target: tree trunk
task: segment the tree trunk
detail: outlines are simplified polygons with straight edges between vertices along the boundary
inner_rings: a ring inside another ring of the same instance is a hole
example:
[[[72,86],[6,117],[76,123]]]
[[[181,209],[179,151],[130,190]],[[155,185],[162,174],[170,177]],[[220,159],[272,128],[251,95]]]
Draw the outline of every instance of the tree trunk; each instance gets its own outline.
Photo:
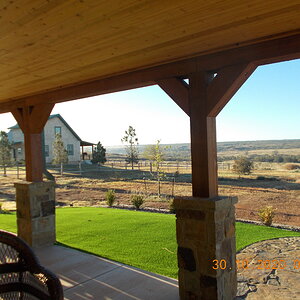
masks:
[[[158,195],[160,199],[161,191],[160,182],[160,178],[158,174]]]
[[[63,174],[63,163],[61,161],[60,168],[60,173],[62,177]]]
[[[4,163],[3,170],[4,168],[4,172],[3,176],[6,177],[7,176],[6,171],[6,165]]]

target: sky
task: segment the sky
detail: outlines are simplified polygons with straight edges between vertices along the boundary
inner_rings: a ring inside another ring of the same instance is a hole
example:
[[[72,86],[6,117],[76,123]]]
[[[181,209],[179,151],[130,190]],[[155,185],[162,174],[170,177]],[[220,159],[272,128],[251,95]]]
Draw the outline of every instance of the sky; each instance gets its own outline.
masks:
[[[121,145],[121,139],[129,125],[135,128],[140,144],[153,144],[160,139],[162,144],[181,143],[190,143],[189,117],[157,86],[148,87],[56,104],[51,114],[60,114],[83,140],[96,143],[99,141],[105,146]],[[244,84],[220,113],[217,118],[217,142],[231,141],[290,139],[300,139],[300,60],[293,60],[259,67]],[[0,130],[5,130],[16,123],[11,114],[0,114]]]

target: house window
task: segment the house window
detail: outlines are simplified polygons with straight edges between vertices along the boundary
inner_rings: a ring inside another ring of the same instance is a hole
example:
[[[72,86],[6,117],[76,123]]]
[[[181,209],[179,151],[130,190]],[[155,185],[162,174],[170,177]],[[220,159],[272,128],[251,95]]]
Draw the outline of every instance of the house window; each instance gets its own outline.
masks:
[[[49,157],[49,145],[45,145],[44,148],[45,153],[45,157]]]
[[[22,148],[18,148],[17,151],[19,155],[22,154]]]
[[[61,134],[62,131],[60,126],[55,126],[54,130],[55,128],[55,136],[58,134],[62,135]]]
[[[68,144],[67,147],[67,152],[69,156],[74,155],[74,145],[72,144]]]

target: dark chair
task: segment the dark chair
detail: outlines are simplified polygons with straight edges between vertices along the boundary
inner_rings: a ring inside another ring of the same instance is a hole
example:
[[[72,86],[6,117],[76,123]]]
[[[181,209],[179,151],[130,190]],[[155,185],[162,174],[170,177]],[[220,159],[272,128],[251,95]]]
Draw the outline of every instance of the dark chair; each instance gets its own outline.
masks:
[[[0,230],[0,299],[7,300],[13,300],[17,299],[26,300],[35,300],[39,299],[44,300],[63,300],[63,292],[61,284],[56,275],[42,267],[39,263],[35,255],[29,245],[12,233]]]

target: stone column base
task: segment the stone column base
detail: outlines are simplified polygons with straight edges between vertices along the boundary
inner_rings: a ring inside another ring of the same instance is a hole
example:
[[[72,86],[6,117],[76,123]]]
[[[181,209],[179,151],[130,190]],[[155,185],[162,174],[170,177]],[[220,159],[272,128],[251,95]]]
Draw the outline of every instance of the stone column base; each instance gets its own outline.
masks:
[[[174,204],[176,212],[176,229],[178,249],[179,285],[180,299],[199,299],[211,300],[218,299],[231,300],[235,298],[237,288],[236,265],[235,222],[235,211],[234,204],[237,203],[237,198],[220,197],[209,199],[205,198],[185,197],[174,199]]]
[[[55,182],[21,182],[19,183],[15,183],[16,193],[18,237],[20,237],[33,247],[41,247],[55,244],[56,239],[55,220]]]

